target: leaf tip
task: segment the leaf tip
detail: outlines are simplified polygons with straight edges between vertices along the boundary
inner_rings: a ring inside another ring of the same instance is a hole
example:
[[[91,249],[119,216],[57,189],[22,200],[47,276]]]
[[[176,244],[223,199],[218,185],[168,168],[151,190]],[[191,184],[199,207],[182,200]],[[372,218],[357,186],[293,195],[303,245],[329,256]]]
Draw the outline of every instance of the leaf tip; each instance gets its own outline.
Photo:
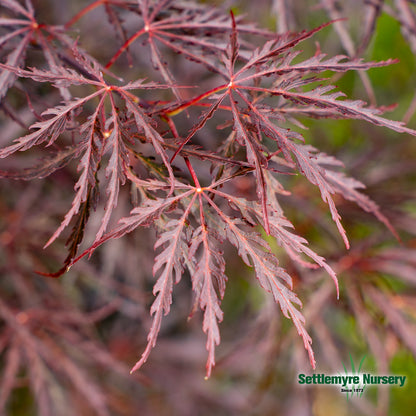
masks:
[[[137,371],[141,366],[142,362],[141,364],[141,360],[137,362],[132,368],[129,373],[130,373],[130,375]]]

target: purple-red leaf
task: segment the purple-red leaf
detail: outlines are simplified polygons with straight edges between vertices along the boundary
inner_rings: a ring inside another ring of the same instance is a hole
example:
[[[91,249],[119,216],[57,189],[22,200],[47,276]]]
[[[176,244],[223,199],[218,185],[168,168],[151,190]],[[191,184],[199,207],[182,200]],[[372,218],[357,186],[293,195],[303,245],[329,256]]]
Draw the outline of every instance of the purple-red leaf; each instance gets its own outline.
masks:
[[[210,377],[212,369],[215,364],[215,346],[220,344],[220,334],[218,324],[223,318],[223,313],[220,306],[220,299],[224,297],[226,279],[225,272],[225,262],[223,257],[216,244],[215,233],[209,230],[204,223],[196,229],[193,234],[189,255],[193,258],[199,247],[202,246],[202,253],[196,264],[195,270],[192,276],[192,285],[200,304],[201,309],[204,310],[203,330],[207,335],[207,340],[206,347],[208,351],[207,370],[207,377]]]
[[[161,326],[162,316],[169,313],[172,300],[173,283],[178,283],[182,275],[183,269],[184,253],[187,253],[187,247],[184,229],[187,224],[187,218],[196,196],[195,193],[187,208],[179,220],[171,220],[163,227],[167,230],[162,233],[155,245],[156,248],[163,246],[163,250],[156,257],[153,269],[153,275],[160,274],[154,287],[153,292],[156,298],[151,307],[150,313],[153,315],[153,322],[147,338],[148,342],[140,360],[135,364],[131,371],[133,372],[140,368],[147,360],[155,344]]]
[[[311,365],[314,369],[316,364],[313,351],[311,346],[312,340],[305,327],[305,319],[295,305],[302,306],[301,302],[292,290],[292,279],[278,264],[277,258],[271,253],[267,242],[256,233],[246,231],[241,228],[242,222],[238,220],[234,220],[223,214],[216,204],[210,199],[204,195],[211,206],[216,210],[224,224],[222,231],[225,237],[230,243],[236,247],[240,256],[247,265],[254,267],[257,278],[260,284],[264,289],[272,294],[276,302],[278,302],[285,317],[291,318],[299,334],[303,339],[305,348],[308,352]]]

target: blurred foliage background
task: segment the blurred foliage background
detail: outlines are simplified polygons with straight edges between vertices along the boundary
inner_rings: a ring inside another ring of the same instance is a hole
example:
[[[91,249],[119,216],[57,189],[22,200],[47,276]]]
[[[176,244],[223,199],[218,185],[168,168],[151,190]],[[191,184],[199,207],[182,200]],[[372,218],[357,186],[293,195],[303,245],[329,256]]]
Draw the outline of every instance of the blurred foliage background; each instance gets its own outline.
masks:
[[[336,200],[352,245],[347,252],[317,191],[299,177],[291,177],[286,184],[293,191],[283,202],[298,233],[307,238],[313,249],[326,258],[339,275],[341,293],[338,302],[332,282],[323,272],[300,269],[276,246],[282,263],[294,279],[317,355],[317,373],[338,374],[351,355],[357,364],[366,355],[362,371],[378,374],[406,374],[405,388],[369,388],[363,397],[348,400],[333,387],[298,387],[297,373],[312,373],[302,343],[291,322],[283,317],[277,305],[254,283],[252,270],[230,254],[227,265],[228,285],[222,306],[226,317],[221,325],[222,342],[217,351],[217,364],[210,380],[204,380],[205,340],[198,315],[187,321],[192,305],[189,280],[184,278],[175,290],[173,309],[164,322],[158,345],[141,371],[130,376],[129,369],[144,348],[149,321],[148,306],[152,300],[153,233],[146,229],[105,245],[88,261],[84,259],[58,281],[35,275],[34,270],[58,270],[65,254],[63,238],[46,250],[41,250],[71,200],[68,190],[73,188],[75,169],[71,165],[44,179],[29,182],[2,180],[0,190],[0,317],[0,408],[6,415],[202,415],[374,415],[413,415],[416,404],[416,294],[416,141],[412,138],[355,120],[304,120],[308,130],[304,135],[311,144],[345,162],[345,171],[367,185],[366,194],[376,201],[399,232],[400,243],[376,219],[343,199]],[[244,15],[262,27],[280,31],[309,29],[339,17],[348,18],[331,25],[303,44],[304,56],[312,55],[318,46],[328,55],[357,53],[366,60],[400,59],[398,64],[368,72],[368,79],[352,71],[332,81],[349,96],[389,108],[388,117],[407,120],[409,127],[415,128],[416,42],[415,1],[259,0],[255,1],[204,1]],[[71,32],[103,63],[117,51],[117,40],[106,36],[111,33],[104,9],[98,8],[78,21]],[[1,105],[1,146],[23,129],[8,117],[8,105],[18,110],[21,119],[29,124],[32,114],[25,107],[21,91],[13,91]],[[66,23],[87,2],[35,0],[34,4],[41,19],[58,24]],[[29,155],[14,161],[2,161],[2,170],[31,163],[38,155]],[[143,76],[139,64],[129,69],[131,78]],[[127,61],[122,56],[113,70],[126,70]],[[125,24],[128,32],[136,25],[126,11]],[[124,203],[118,206],[120,212],[129,211],[128,191]],[[39,100],[49,101],[48,91],[39,91]],[[360,49],[366,35],[368,43]],[[193,83],[198,75],[190,73]],[[374,30],[370,31],[372,15]]]

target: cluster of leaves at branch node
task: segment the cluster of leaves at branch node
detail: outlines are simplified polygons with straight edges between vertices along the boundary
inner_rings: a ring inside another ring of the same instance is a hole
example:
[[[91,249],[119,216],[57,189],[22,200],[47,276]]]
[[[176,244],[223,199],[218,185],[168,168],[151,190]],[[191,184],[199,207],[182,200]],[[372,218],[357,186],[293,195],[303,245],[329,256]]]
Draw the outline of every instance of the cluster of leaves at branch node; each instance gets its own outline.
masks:
[[[73,222],[74,228],[68,239],[69,253],[61,270],[46,275],[58,277],[78,260],[108,240],[119,238],[139,227],[154,227],[158,233],[153,273],[157,280],[153,290],[155,298],[150,310],[153,320],[144,354],[131,371],[138,369],[147,360],[160,332],[162,317],[170,311],[174,286],[188,270],[196,300],[203,313],[203,330],[207,335],[207,377],[215,364],[214,350],[220,341],[219,323],[223,318],[221,303],[226,285],[224,250],[226,242],[233,246],[244,263],[253,268],[260,285],[272,295],[286,317],[292,320],[303,341],[313,368],[315,360],[298,297],[293,290],[292,279],[280,265],[268,242],[273,238],[301,267],[324,268],[338,287],[335,273],[325,260],[309,248],[305,239],[295,234],[281,206],[281,196],[290,193],[282,184],[288,176],[298,172],[318,188],[347,247],[349,243],[333,195],[338,194],[372,213],[393,230],[388,220],[373,201],[359,191],[365,185],[341,172],[342,163],[309,145],[298,131],[286,127],[291,123],[300,131],[303,117],[359,119],[403,133],[416,134],[402,123],[384,118],[380,109],[369,107],[362,101],[346,99],[319,75],[328,71],[341,72],[387,66],[395,61],[367,62],[342,56],[328,58],[319,51],[312,57],[301,59],[295,47],[330,24],[308,31],[278,35],[259,29],[219,10],[190,2],[158,0],[120,1],[97,1],[83,9],[63,27],[57,28],[38,23],[30,0],[26,1],[26,9],[15,0],[1,2],[6,14],[0,20],[0,43],[6,51],[0,77],[0,93],[3,97],[15,87],[24,89],[29,98],[37,83],[49,83],[58,90],[63,101],[45,110],[30,127],[31,131],[0,150],[0,159],[42,145],[54,150],[40,165],[20,172],[1,171],[1,176],[17,179],[43,178],[77,159],[78,179],[74,185],[75,197],[61,224],[47,242],[48,247]],[[67,33],[78,21],[103,4],[121,43],[105,66],[79,46],[83,39],[73,40]],[[130,48],[139,38],[152,59],[144,79],[125,80],[119,62],[125,52],[131,61],[140,60]],[[91,212],[104,189],[104,209],[94,243],[76,257]],[[114,209],[122,196],[121,189],[128,182],[139,196],[140,202],[114,227]],[[45,58],[43,69],[24,62],[25,51],[30,45],[43,51]],[[175,70],[188,61],[199,67],[200,86],[188,85],[184,71]],[[135,33],[129,37],[123,25],[126,14],[131,14],[137,26]],[[246,196],[237,196],[238,184],[243,180],[253,185]],[[218,128],[213,141],[206,141],[214,127]]]

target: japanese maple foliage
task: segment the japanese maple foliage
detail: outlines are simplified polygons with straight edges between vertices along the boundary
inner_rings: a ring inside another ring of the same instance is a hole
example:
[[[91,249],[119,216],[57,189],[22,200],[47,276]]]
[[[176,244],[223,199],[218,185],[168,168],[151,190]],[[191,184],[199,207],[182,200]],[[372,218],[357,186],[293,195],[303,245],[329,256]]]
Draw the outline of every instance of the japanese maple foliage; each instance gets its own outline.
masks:
[[[349,243],[333,197],[338,194],[373,214],[394,232],[392,227],[375,202],[360,191],[365,185],[341,172],[342,162],[308,145],[308,136],[300,133],[304,117],[358,119],[402,133],[416,135],[415,131],[398,122],[382,117],[382,109],[366,105],[363,101],[347,99],[324,79],[328,72],[361,71],[390,65],[396,61],[372,62],[340,55],[329,58],[318,49],[314,56],[303,58],[296,46],[331,24],[298,33],[273,34],[217,9],[191,2],[162,0],[148,1],[97,0],[81,11],[63,27],[50,26],[36,21],[36,14],[30,0],[24,6],[15,0],[2,1],[5,14],[0,20],[2,31],[0,43],[8,52],[1,63],[0,93],[3,97],[12,87],[27,89],[28,105],[38,83],[48,83],[57,89],[56,105],[45,108],[28,133],[16,138],[0,151],[0,157],[5,158],[40,145],[54,150],[40,165],[18,172],[1,171],[1,176],[16,179],[42,178],[76,161],[79,174],[72,203],[59,226],[44,246],[50,246],[71,223],[74,227],[68,238],[68,255],[61,270],[44,274],[58,278],[78,260],[107,241],[122,237],[140,227],[153,227],[158,234],[153,272],[156,281],[153,291],[155,299],[150,309],[153,320],[146,349],[132,371],[142,367],[156,343],[163,317],[170,312],[174,287],[186,272],[191,279],[196,303],[203,312],[203,330],[207,336],[207,377],[215,364],[215,348],[220,342],[219,322],[224,318],[220,305],[226,289],[224,246],[228,241],[246,265],[252,267],[260,285],[272,295],[286,317],[291,319],[303,341],[313,368],[315,360],[301,308],[302,304],[293,289],[292,279],[269,246],[273,238],[301,267],[324,268],[338,287],[336,274],[326,260],[309,248],[306,239],[296,234],[281,205],[281,196],[291,192],[283,187],[286,177],[298,173],[318,189],[347,248]],[[84,38],[71,37],[73,24],[103,5],[121,45],[103,64],[81,47]],[[139,38],[151,61],[144,78],[125,80],[119,63],[125,52],[134,66]],[[104,208],[94,243],[77,255],[91,213],[100,200]],[[130,213],[115,224],[115,209],[127,182],[139,197]],[[201,82],[196,85],[189,83],[178,62],[189,61],[197,65]],[[36,64],[24,59],[29,45],[43,53],[44,61]],[[138,27],[130,36],[123,25],[122,13],[132,14]],[[238,184],[248,180],[250,189],[245,196],[238,195]],[[217,131],[215,139],[207,140],[214,126]]]

